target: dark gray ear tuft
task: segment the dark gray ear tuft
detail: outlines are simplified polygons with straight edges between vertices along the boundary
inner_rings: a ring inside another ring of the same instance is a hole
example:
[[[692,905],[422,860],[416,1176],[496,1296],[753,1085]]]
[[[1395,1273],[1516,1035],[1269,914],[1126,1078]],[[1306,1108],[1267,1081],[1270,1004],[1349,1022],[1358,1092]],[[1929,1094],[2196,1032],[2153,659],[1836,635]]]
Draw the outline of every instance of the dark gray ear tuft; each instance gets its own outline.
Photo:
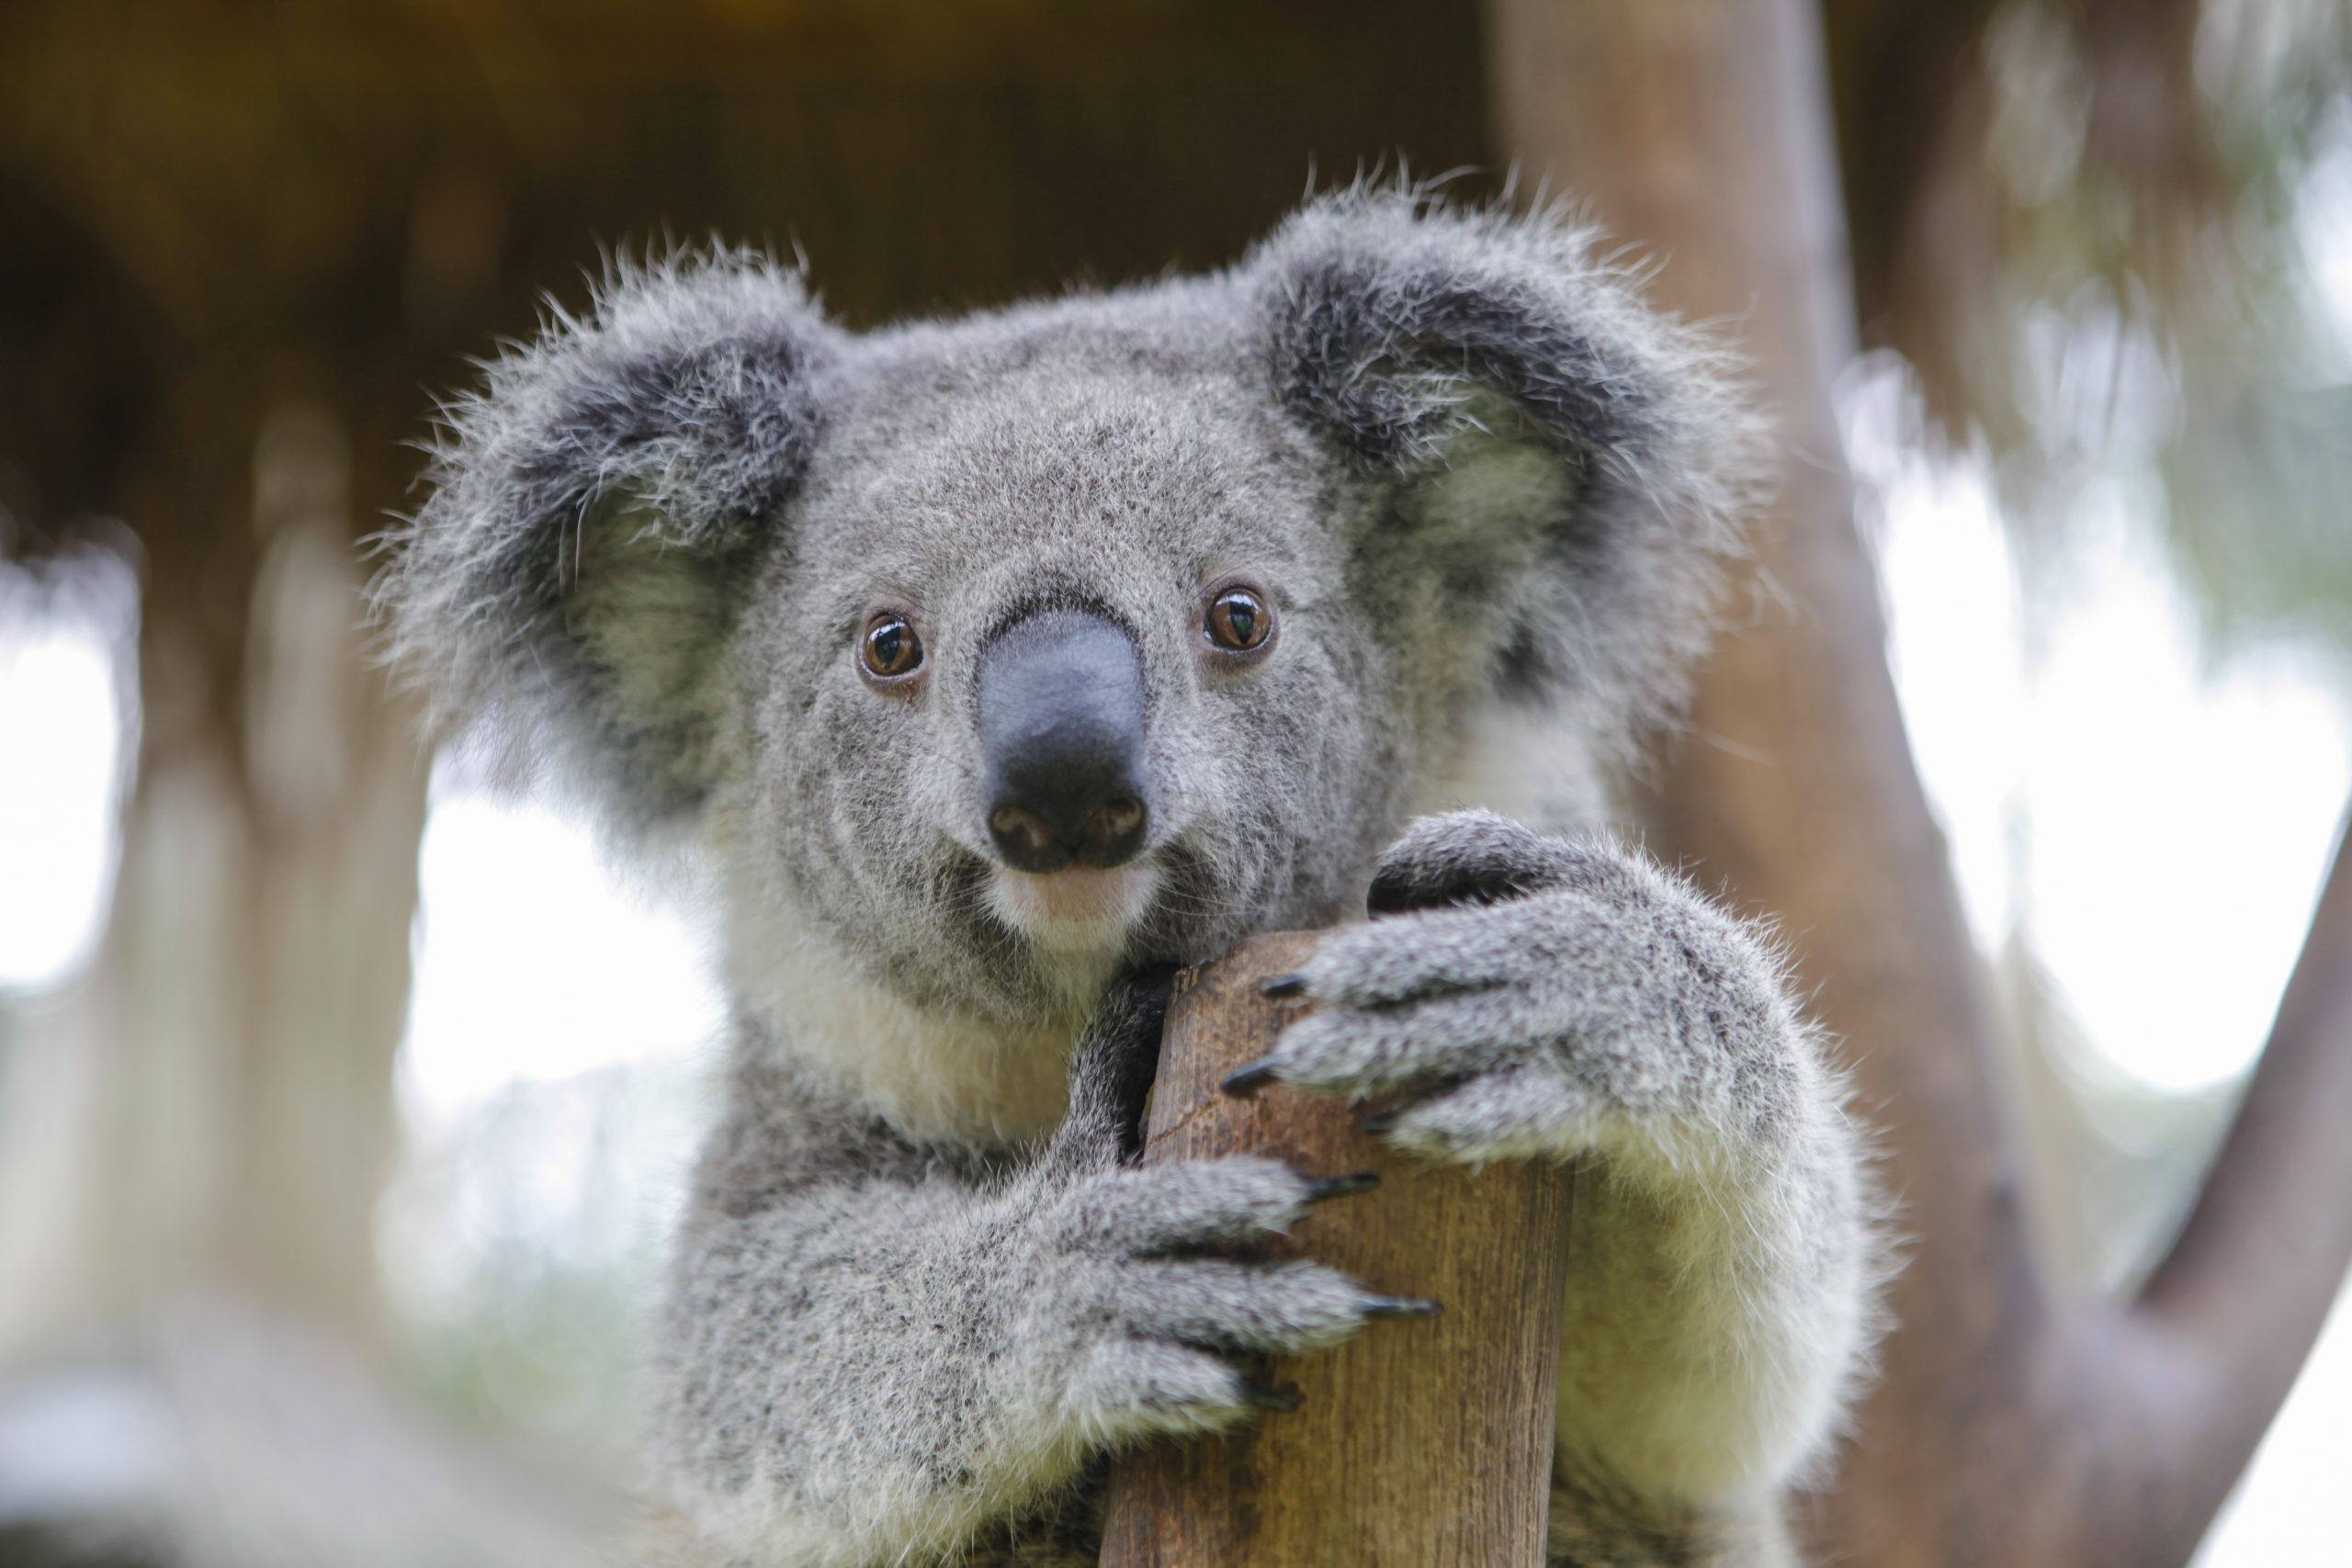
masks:
[[[1740,387],[1736,366],[1705,337],[1647,309],[1629,275],[1593,259],[1590,236],[1550,211],[1523,218],[1492,210],[1450,210],[1422,192],[1360,186],[1314,202],[1271,237],[1242,270],[1255,284],[1278,395],[1383,498],[1364,558],[1384,576],[1444,583],[1455,598],[1431,614],[1435,635],[1458,637],[1464,609],[1481,612],[1498,691],[1577,704],[1610,741],[1670,710],[1680,695],[1683,670],[1703,646],[1719,567],[1762,494],[1766,437]]]
[[[719,661],[752,573],[771,540],[776,513],[806,468],[820,423],[807,379],[838,341],[796,275],[755,254],[727,253],[615,271],[583,319],[558,314],[539,338],[490,365],[482,389],[448,404],[425,479],[431,493],[413,518],[390,534],[392,557],[373,589],[394,662],[447,720],[481,727],[628,819],[641,821],[692,808],[711,785]]]

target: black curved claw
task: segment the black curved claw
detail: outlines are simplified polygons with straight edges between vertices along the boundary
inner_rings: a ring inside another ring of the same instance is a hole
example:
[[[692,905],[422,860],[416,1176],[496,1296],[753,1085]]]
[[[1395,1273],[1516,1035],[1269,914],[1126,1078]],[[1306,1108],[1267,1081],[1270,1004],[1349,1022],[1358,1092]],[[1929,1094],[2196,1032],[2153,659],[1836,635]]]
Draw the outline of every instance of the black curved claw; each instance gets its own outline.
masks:
[[[1253,1098],[1258,1091],[1278,1077],[1278,1065],[1273,1057],[1264,1057],[1250,1063],[1227,1076],[1221,1081],[1220,1088],[1225,1094],[1237,1098]]]
[[[1377,1173],[1363,1172],[1309,1181],[1304,1201],[1311,1204],[1372,1190],[1381,1183]]]

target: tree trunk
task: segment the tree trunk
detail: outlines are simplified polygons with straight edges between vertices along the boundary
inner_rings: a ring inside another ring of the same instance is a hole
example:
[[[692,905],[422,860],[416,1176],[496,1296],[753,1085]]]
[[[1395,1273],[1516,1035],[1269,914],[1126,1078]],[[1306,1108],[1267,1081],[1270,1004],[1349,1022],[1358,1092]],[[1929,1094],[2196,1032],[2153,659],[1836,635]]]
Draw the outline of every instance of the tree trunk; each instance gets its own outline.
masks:
[[[1806,0],[1655,0],[1637,7],[1491,0],[1491,54],[1505,142],[1533,175],[1555,175],[1622,238],[1666,259],[1653,293],[1690,315],[1732,321],[1781,425],[1782,483],[1724,646],[1700,674],[1691,716],[1649,806],[1656,848],[1789,934],[1802,990],[1847,1049],[1861,1110],[1883,1134],[1883,1177],[1912,1245],[1892,1301],[1899,1320],[1835,1490],[1815,1511],[1823,1558],[1893,1568],[2184,1563],[2306,1355],[2352,1250],[2352,1144],[2331,1126],[2352,1098],[2352,857],[2341,856],[2246,1105],[2184,1236],[2130,1312],[2064,1298],[2036,1267],[2013,1111],[1984,977],[1910,758],[1887,669],[1873,568],[1859,536],[1827,388],[1853,347],[1853,323],[1817,13]]]

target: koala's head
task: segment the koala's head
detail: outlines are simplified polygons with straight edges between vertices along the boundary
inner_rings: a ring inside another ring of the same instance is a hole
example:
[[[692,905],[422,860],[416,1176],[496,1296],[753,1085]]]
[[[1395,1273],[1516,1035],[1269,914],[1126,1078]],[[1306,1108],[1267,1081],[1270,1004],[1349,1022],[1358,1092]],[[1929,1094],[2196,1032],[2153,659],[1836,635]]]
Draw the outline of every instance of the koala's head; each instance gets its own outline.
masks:
[[[1606,755],[1666,703],[1702,636],[1711,568],[1747,501],[1758,438],[1703,344],[1649,313],[1577,232],[1550,220],[1449,212],[1410,194],[1358,190],[1313,204],[1227,272],[857,336],[828,323],[794,273],[738,254],[632,272],[490,370],[485,389],[454,407],[425,500],[379,587],[398,654],[456,716],[479,721],[541,761],[623,829],[682,823],[725,875],[730,919],[817,942],[910,999],[1017,1022],[1061,1014],[1115,962],[1200,958],[1256,930],[1339,919],[1360,897],[1374,858],[1480,712],[1502,704]]]

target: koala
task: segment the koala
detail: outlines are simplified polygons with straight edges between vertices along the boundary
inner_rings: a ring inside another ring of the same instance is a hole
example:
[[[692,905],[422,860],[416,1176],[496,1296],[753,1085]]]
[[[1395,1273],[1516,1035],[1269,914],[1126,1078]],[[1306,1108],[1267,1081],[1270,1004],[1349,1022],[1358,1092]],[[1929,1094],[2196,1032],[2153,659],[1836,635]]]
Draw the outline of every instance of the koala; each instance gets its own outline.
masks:
[[[797,272],[730,251],[624,267],[447,409],[427,485],[376,589],[391,650],[445,716],[535,767],[621,843],[687,861],[706,879],[731,1020],[724,1106],[694,1175],[653,1359],[650,1446],[665,1533],[648,1560],[761,1568],[1092,1562],[1106,1460],[1138,1440],[1278,1418],[1286,1400],[1244,1376],[1249,1353],[1302,1354],[1426,1310],[1311,1262],[1253,1259],[1249,1245],[1360,1184],[1259,1156],[1138,1167],[1134,1111],[1159,1025],[1154,977],[1273,928],[1331,928],[1287,989],[1317,1003],[1232,1089],[1396,1100],[1380,1130],[1431,1161],[1577,1165],[1551,1515],[1554,1562],[1584,1564],[1792,1562],[1781,1501],[1818,1464],[1869,1351],[1881,1265],[1859,1135],[1770,938],[1611,834],[1609,791],[1647,727],[1671,716],[1767,452],[1730,361],[1701,334],[1654,313],[1575,224],[1364,186],[1314,199],[1227,270],[853,335],[828,320]]]

